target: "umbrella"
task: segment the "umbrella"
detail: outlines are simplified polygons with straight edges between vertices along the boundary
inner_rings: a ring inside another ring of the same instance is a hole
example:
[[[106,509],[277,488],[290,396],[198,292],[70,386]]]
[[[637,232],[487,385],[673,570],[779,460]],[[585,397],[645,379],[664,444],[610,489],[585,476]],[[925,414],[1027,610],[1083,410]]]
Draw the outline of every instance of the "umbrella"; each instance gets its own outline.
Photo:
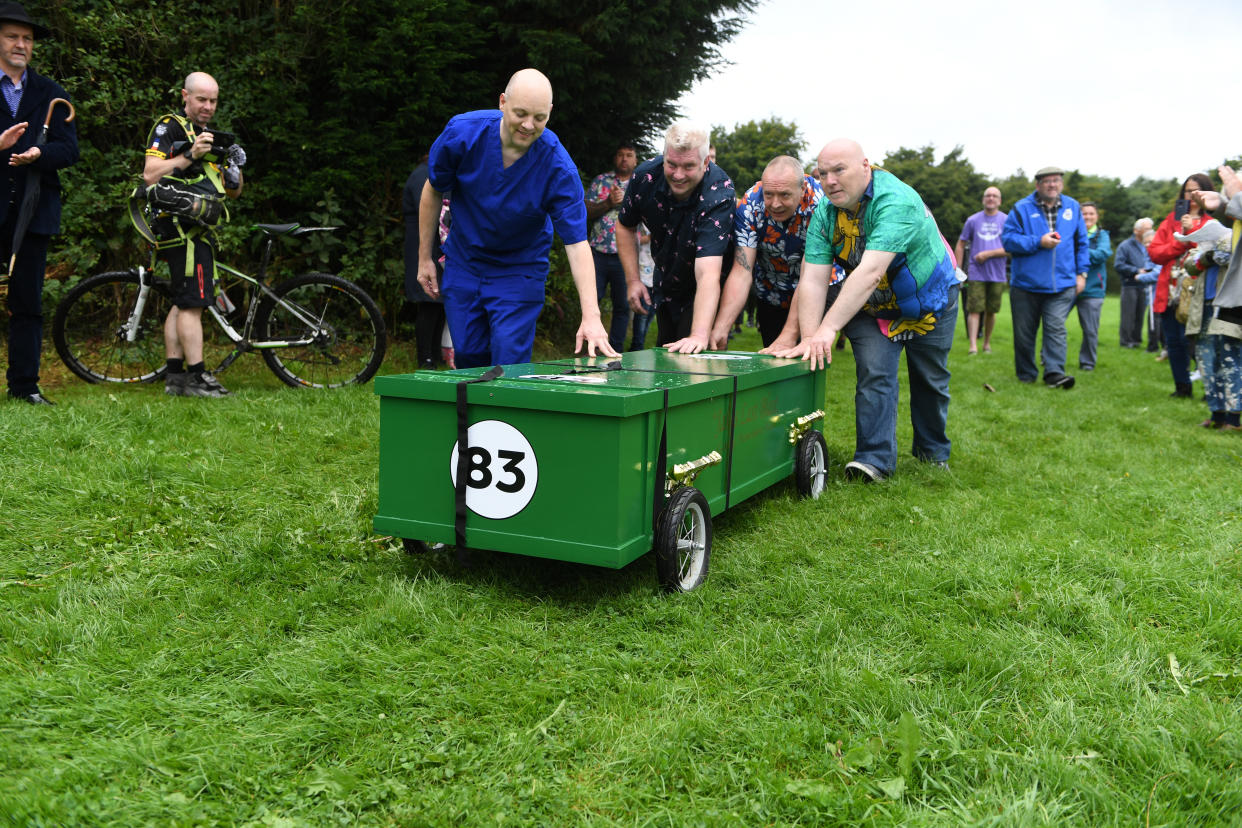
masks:
[[[37,203],[41,187],[41,177],[37,170],[28,167],[26,179],[26,187],[15,227],[9,270],[9,275],[13,273],[16,258]],[[52,113],[57,104],[62,104],[70,110],[65,123],[73,121],[76,114],[71,102],[62,98],[55,98],[50,102],[43,126],[34,146],[41,147],[45,144],[49,130]]]

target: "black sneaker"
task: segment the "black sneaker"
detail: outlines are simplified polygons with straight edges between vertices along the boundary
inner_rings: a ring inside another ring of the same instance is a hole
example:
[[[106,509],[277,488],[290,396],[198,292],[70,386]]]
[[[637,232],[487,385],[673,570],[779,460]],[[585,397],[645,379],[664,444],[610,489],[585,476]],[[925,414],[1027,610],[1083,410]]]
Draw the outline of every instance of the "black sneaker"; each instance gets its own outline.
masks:
[[[1071,389],[1075,383],[1075,377],[1061,373],[1045,374],[1044,381],[1049,388],[1059,388],[1065,390]]]
[[[219,398],[227,396],[231,393],[226,389],[208,372],[191,374],[187,372],[182,394],[185,396]]]
[[[174,373],[170,372],[166,373],[165,384],[165,393],[172,396],[184,396],[186,383],[189,374],[182,372]]]

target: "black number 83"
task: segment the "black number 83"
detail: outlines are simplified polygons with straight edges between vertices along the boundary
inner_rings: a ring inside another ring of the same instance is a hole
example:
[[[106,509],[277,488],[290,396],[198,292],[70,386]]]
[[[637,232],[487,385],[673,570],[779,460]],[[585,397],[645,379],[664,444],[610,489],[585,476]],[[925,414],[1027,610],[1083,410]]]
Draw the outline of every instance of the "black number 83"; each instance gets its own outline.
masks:
[[[492,456],[488,450],[477,446],[472,446],[468,449],[467,466],[467,484],[470,488],[487,489],[493,485],[493,475],[491,470]],[[512,475],[511,480],[495,481],[495,488],[506,493],[517,493],[525,487],[526,477],[518,465],[527,457],[525,452],[501,449],[496,455],[505,462],[500,472]]]

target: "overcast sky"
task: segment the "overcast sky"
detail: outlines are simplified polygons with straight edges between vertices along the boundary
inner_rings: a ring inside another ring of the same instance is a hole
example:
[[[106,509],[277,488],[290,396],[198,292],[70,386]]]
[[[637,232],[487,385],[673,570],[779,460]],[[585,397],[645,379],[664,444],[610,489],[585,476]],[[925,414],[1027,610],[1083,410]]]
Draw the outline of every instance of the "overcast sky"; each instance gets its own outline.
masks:
[[[770,117],[795,122],[806,139],[808,160],[832,137],[855,137],[873,161],[900,147],[935,145],[937,160],[959,143],[976,169],[995,178],[1052,164],[1130,182],[1138,176],[1180,179],[1242,154],[1242,0],[1204,0],[1174,3],[1161,0],[1040,0],[1036,2],[889,0],[848,4],[819,0],[765,0],[740,35],[722,51],[732,64],[693,90],[678,103],[685,117],[724,127]]]

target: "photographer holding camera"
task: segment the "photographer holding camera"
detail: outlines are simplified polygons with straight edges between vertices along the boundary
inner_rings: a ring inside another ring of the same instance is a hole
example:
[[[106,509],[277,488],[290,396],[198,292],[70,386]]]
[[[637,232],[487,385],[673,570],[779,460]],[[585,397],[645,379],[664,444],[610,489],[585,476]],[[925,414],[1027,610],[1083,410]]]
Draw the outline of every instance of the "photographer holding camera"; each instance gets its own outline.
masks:
[[[232,135],[207,128],[218,104],[218,84],[210,75],[198,71],[188,75],[181,91],[184,110],[162,116],[156,122],[147,141],[143,174],[146,198],[158,215],[151,225],[158,257],[169,265],[174,303],[163,326],[167,360],[166,393],[176,396],[222,397],[230,393],[205,369],[203,359],[202,311],[215,299],[215,238],[212,228],[224,214],[223,197],[238,198],[243,186],[241,167],[245,164],[245,154]]]

